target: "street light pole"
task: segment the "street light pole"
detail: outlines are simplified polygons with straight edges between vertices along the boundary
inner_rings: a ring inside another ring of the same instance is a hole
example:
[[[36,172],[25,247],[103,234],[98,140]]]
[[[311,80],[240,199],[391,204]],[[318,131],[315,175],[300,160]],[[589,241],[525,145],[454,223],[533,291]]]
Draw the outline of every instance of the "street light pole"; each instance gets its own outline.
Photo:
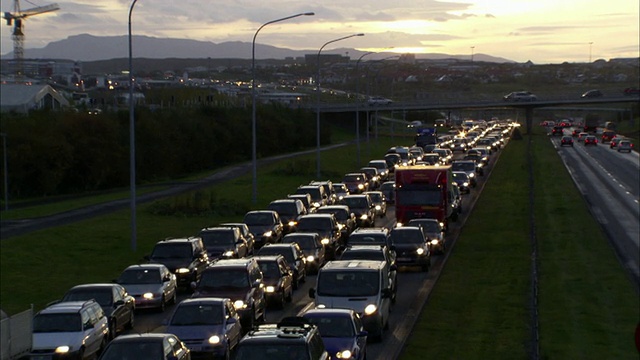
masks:
[[[132,60],[132,29],[131,22],[132,12],[137,0],[133,0],[129,10],[128,23],[129,67],[129,114],[130,136],[130,197],[131,219],[131,248],[135,253],[137,246],[136,213],[136,180],[135,141],[135,128],[134,111],[133,90],[134,84]]]
[[[358,73],[359,64],[364,57],[376,52],[367,52],[360,56],[357,61],[355,66],[356,86],[356,133],[357,155],[357,166],[360,166],[361,162],[360,134],[359,123],[359,103],[360,105],[359,96],[359,81],[360,77]]]
[[[592,59],[592,46],[593,42],[589,42],[589,63],[591,63]]]
[[[2,136],[3,148],[3,161],[4,183],[4,199],[5,203],[4,210],[7,211],[9,210],[8,189],[8,177],[7,154],[7,148],[6,144],[7,134],[5,133],[0,133],[1,138]]]
[[[253,36],[252,47],[252,80],[251,84],[252,88],[252,203],[257,204],[257,146],[256,123],[256,89],[255,82],[256,78],[255,73],[255,48],[256,38],[261,29],[268,25],[301,16],[312,16],[316,14],[313,12],[306,12],[293,15],[267,22],[260,26]]]
[[[317,164],[316,175],[319,180],[321,175],[320,172],[321,167],[320,162],[320,93],[320,69],[321,67],[320,62],[320,58],[321,52],[324,47],[332,43],[347,39],[352,37],[361,36],[365,36],[364,32],[343,37],[332,40],[327,42],[321,46],[317,54],[317,65],[316,88],[317,97],[316,116],[317,144],[316,157]]]
[[[471,46],[471,62],[475,61],[474,60],[474,52],[475,46]]]

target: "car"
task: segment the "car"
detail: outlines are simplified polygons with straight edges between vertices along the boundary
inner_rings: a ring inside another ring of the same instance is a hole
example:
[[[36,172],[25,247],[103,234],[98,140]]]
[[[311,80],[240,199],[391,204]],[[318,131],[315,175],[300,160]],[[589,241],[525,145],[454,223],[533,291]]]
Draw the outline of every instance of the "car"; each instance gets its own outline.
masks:
[[[229,298],[206,297],[208,298],[186,299],[178,304],[168,321],[164,332],[176,335],[186,346],[194,357],[204,357],[218,359],[228,359],[242,337],[242,330],[238,314]]]
[[[464,153],[471,147],[468,144],[468,140],[465,138],[454,138],[452,142],[450,143],[449,147],[452,153],[455,153],[456,151],[460,151]]]
[[[176,335],[167,333],[144,333],[142,334],[134,334],[122,335],[110,342],[98,359],[99,360],[125,360],[134,359],[157,360],[191,360],[191,353],[189,349]]]
[[[573,147],[573,138],[570,136],[563,136],[561,139],[560,143],[561,147],[564,146],[569,146]]]
[[[242,258],[240,259],[221,259],[210,265],[202,274],[200,281],[191,283],[193,291],[192,298],[214,297],[227,298],[233,300],[234,307],[239,314],[241,323],[245,331],[249,330],[257,323],[264,322],[266,314],[266,296],[263,275],[256,260],[252,258]]]
[[[380,179],[377,168],[373,167],[362,167],[357,171],[364,173],[367,177],[367,179],[369,183],[369,190],[375,190],[379,188],[381,182]]]
[[[374,167],[378,170],[378,174],[380,178],[380,182],[382,182],[386,181],[389,177],[389,172],[390,174],[388,163],[383,159],[375,159],[369,161],[367,166],[370,167]]]
[[[410,226],[417,226],[421,227],[427,238],[429,242],[430,249],[432,253],[438,253],[443,254],[446,250],[446,239],[444,235],[445,232],[444,225],[436,219],[432,218],[420,218],[418,219],[412,219],[405,225]]]
[[[392,293],[389,274],[391,270],[388,263],[384,261],[366,260],[335,260],[329,262],[320,270],[316,279],[316,286],[309,289],[309,297],[313,298],[315,307],[334,308],[349,308],[357,312],[362,318],[365,330],[372,336],[372,341],[381,342],[385,331],[389,328],[389,321]]]
[[[489,165],[491,156],[491,150],[483,147],[476,147],[469,150],[470,151],[474,151],[480,153],[480,162],[486,166]]]
[[[571,136],[574,137],[578,137],[579,135],[582,131],[582,129],[578,128],[574,128],[572,131]]]
[[[454,221],[458,220],[457,219],[459,214],[462,213],[463,209],[463,201],[462,194],[459,187],[456,182],[454,182],[450,185],[452,185],[451,190],[451,205],[454,210],[454,213],[452,219]]]
[[[282,241],[284,243],[297,243],[303,252],[306,258],[306,274],[317,274],[318,269],[324,265],[326,261],[326,252],[325,247],[322,243],[320,234],[311,232],[307,233],[296,232],[285,235]]]
[[[370,228],[358,228],[351,234],[347,240],[347,246],[362,245],[375,245],[380,246],[384,245],[391,249],[391,244],[388,237],[389,233],[388,229],[384,227],[372,227]]]
[[[250,231],[248,225],[244,223],[235,223],[232,222],[228,223],[222,223],[218,226],[233,227],[239,229],[242,236],[245,240],[247,244],[249,250],[249,254],[253,254],[254,249],[255,245],[255,239],[254,235]]]
[[[324,189],[325,194],[329,195],[328,196],[326,204],[329,205],[336,203],[337,199],[337,194],[336,194],[333,186],[333,182],[330,180],[325,180],[321,181],[312,181],[308,184],[313,186],[318,185],[322,186]]]
[[[295,231],[300,217],[308,213],[307,209],[300,199],[295,199],[288,198],[284,199],[278,199],[271,201],[267,207],[267,209],[277,211],[283,224],[283,228],[284,234]]]
[[[298,228],[298,232],[305,233],[319,233],[321,240],[321,242],[325,248],[325,255],[329,260],[333,259],[342,246],[342,235],[338,220],[333,213],[316,213],[303,216],[300,220]]]
[[[452,177],[453,181],[457,183],[461,192],[464,193],[469,194],[471,190],[471,182],[469,177],[467,173],[463,171],[453,171],[452,173]]]
[[[280,309],[284,309],[285,303],[293,300],[293,289],[294,275],[293,271],[282,254],[276,254],[274,255],[257,255],[253,257],[258,263],[262,272],[265,286],[265,293],[268,306],[273,306]]]
[[[251,232],[254,236],[256,240],[254,251],[269,243],[276,243],[280,242],[284,234],[284,227],[278,213],[273,210],[253,210],[246,213],[243,218],[243,222],[247,224]]]
[[[564,133],[564,127],[560,126],[554,126],[552,129],[551,135],[554,136],[562,136]]]
[[[416,163],[417,164],[430,165],[437,165],[441,164],[441,162],[440,155],[436,153],[426,153],[422,156],[421,160]]]
[[[420,227],[416,226],[404,226],[393,228],[389,234],[389,239],[396,252],[396,262],[398,266],[406,265],[407,266],[418,266],[425,272],[429,271],[431,263],[431,253],[428,239]]]
[[[282,255],[286,261],[293,273],[293,290],[298,289],[300,283],[304,283],[306,280],[306,258],[298,243],[291,243],[269,244],[258,250],[257,255]]]
[[[90,283],[74,286],[65,293],[60,302],[95,300],[101,306],[109,322],[109,339],[115,338],[117,334],[134,327],[135,300],[133,296],[129,295],[124,287],[120,284],[108,283]]]
[[[333,214],[335,217],[338,224],[341,235],[340,236],[340,243],[343,244],[346,239],[351,232],[356,229],[357,223],[356,216],[350,209],[347,205],[341,204],[334,205],[329,205],[318,208],[316,213],[321,214]]]
[[[32,335],[30,359],[92,359],[104,350],[109,340],[109,332],[108,319],[99,303],[94,300],[59,302],[48,306],[33,317],[32,324]]]
[[[334,183],[332,184],[334,193],[336,194],[337,200],[336,202],[338,202],[345,196],[350,194],[348,189],[344,183]]]
[[[585,137],[584,142],[584,146],[593,145],[593,146],[597,146],[598,141],[595,135],[589,135]]]
[[[388,263],[389,267],[389,287],[391,290],[391,300],[395,305],[397,294],[397,275],[396,252],[387,246],[385,245],[353,245],[346,248],[339,258],[339,260],[369,260],[384,261]]]
[[[584,142],[584,139],[590,134],[586,132],[581,132],[578,134],[578,138],[577,141],[580,142]]]
[[[331,358],[326,349],[319,330],[316,326],[309,323],[303,319],[297,319],[294,317],[283,318],[279,323],[262,324],[251,330],[243,337],[238,345],[236,353],[234,357],[235,360],[267,360],[271,359],[312,360],[327,360]]]
[[[603,97],[603,92],[597,89],[593,89],[585,92],[581,95],[581,98],[596,98]]]
[[[311,195],[307,193],[303,193],[305,194],[291,194],[287,195],[287,198],[293,199],[297,199],[301,201],[306,209],[307,214],[315,212],[315,208],[313,205],[313,201]]]
[[[618,142],[617,151],[619,152],[623,152],[625,151],[630,153],[631,152],[633,148],[633,144],[631,141],[627,140],[620,140],[619,144]]]
[[[147,309],[157,309],[163,313],[167,304],[177,304],[177,291],[178,287],[176,277],[164,264],[139,264],[128,266],[119,276],[114,282],[124,286],[128,293],[135,298],[135,306],[136,310]]]
[[[347,205],[351,211],[355,214],[358,227],[371,227],[375,226],[375,217],[376,219],[375,207],[370,196],[366,194],[358,194],[345,196],[340,203]]]
[[[309,322],[318,327],[325,347],[332,359],[343,359],[366,360],[367,331],[365,330],[360,316],[353,309],[323,309],[316,308],[308,309],[299,315]]]
[[[616,135],[612,137],[609,143],[610,148],[615,148],[621,140],[623,140],[627,138],[621,135],[617,134]]]
[[[477,178],[478,168],[476,162],[472,160],[456,160],[452,162],[452,171],[464,171],[468,175],[470,182],[471,187],[477,187]]]
[[[436,154],[440,155],[440,160],[443,165],[445,165],[450,164],[453,159],[453,152],[449,149],[441,148],[437,148],[431,151]]]
[[[402,159],[399,154],[393,153],[388,153],[384,155],[384,159],[387,163],[390,173],[391,173],[395,172],[395,168],[399,167],[402,163]]]
[[[382,191],[368,191],[364,193],[370,195],[370,197],[374,206],[374,210],[375,214],[381,218],[385,218],[387,211],[387,206],[386,199]]]
[[[199,279],[202,273],[209,263],[208,255],[202,239],[198,237],[187,237],[183,238],[170,238],[157,242],[154,246],[150,255],[144,257],[149,263],[164,264],[171,272],[175,274],[178,286],[188,289],[190,283]]]
[[[607,130],[605,131],[603,131],[601,136],[601,140],[603,144],[612,140],[616,135],[615,131]]]
[[[355,173],[348,173],[344,175],[341,182],[346,186],[348,190],[350,195],[359,194],[369,190],[369,185],[368,178],[365,173],[359,172]]]
[[[389,99],[385,98],[381,96],[371,96],[367,101],[368,105],[372,106],[379,105],[388,105],[392,103],[393,103],[393,101]]]
[[[479,139],[476,143],[476,147],[473,149],[481,148],[485,148],[488,152],[490,156],[492,153],[495,149],[494,144],[493,144],[495,140],[493,140],[490,138],[484,138],[484,137]]]
[[[202,240],[206,249],[208,256],[211,261],[221,258],[239,258],[249,256],[249,248],[247,242],[241,234],[238,228],[220,226],[218,227],[209,227],[201,229],[198,235]]]
[[[385,199],[387,203],[391,203],[395,202],[395,181],[385,181],[387,182],[382,183],[379,190],[385,195]]]
[[[329,194],[325,191],[325,187],[321,185],[317,184],[318,185],[302,185],[297,188],[295,192],[297,194],[303,194],[307,193],[311,195],[312,201],[311,206],[313,210],[323,205],[327,205],[329,202]]]
[[[515,91],[517,92],[512,92],[502,97],[504,101],[521,102],[537,101],[537,96],[532,93],[528,91]]]
[[[623,90],[623,94],[626,96],[635,96],[640,95],[640,89],[636,87],[628,87]]]

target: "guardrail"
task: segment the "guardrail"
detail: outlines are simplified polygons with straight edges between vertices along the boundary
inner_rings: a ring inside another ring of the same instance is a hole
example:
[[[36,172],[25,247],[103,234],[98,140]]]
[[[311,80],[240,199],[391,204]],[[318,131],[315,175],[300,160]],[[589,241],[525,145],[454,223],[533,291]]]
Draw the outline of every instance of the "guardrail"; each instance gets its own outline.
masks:
[[[9,317],[3,318],[0,322],[0,360],[10,360],[17,359],[26,355],[31,351],[32,343],[32,332],[33,304],[30,309]]]

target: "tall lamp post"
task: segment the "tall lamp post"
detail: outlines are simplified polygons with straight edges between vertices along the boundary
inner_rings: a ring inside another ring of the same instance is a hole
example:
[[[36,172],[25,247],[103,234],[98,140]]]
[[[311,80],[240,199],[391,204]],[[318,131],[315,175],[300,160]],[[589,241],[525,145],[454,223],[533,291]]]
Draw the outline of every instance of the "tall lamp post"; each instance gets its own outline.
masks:
[[[3,156],[4,190],[4,202],[5,200],[4,210],[7,211],[9,210],[8,189],[8,177],[7,154],[7,148],[6,144],[7,134],[5,133],[0,133],[1,138],[2,136],[3,148]]]
[[[589,63],[591,63],[592,59],[592,46],[593,42],[589,42]]]
[[[324,47],[332,43],[347,39],[352,37],[361,36],[365,36],[364,32],[343,37],[332,40],[325,43],[321,46],[317,54],[317,65],[316,88],[317,98],[316,119],[317,141],[316,159],[317,163],[317,170],[316,174],[318,179],[321,177],[320,171],[321,167],[320,158],[320,93],[321,95],[320,86],[320,71],[321,67],[320,60],[321,51],[322,51]]]
[[[257,204],[257,156],[256,113],[256,88],[255,84],[256,80],[255,71],[255,48],[256,38],[261,29],[268,25],[279,22],[302,16],[312,16],[316,14],[313,12],[308,12],[304,13],[301,13],[270,21],[260,26],[254,35],[252,43],[252,121],[252,203]]]
[[[358,73],[359,64],[364,57],[376,52],[367,52],[360,56],[356,62],[355,68],[356,84],[356,133],[357,155],[357,166],[360,166],[361,162],[360,134],[359,123],[359,106],[360,102],[358,96],[359,98],[359,81],[360,77]]]
[[[130,197],[131,219],[131,247],[132,251],[136,252],[137,242],[136,217],[136,180],[135,141],[135,128],[134,111],[133,90],[134,84],[132,60],[132,29],[131,22],[132,12],[137,0],[133,0],[128,15],[128,33],[129,59],[129,114],[130,136]]]
[[[475,61],[474,60],[474,52],[475,46],[471,46],[471,62]]]

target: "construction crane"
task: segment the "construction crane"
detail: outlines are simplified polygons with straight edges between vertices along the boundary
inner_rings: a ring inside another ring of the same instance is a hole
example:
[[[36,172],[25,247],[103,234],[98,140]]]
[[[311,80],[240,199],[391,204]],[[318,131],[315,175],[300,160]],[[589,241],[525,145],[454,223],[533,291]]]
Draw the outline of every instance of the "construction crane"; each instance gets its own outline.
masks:
[[[23,31],[24,21],[27,17],[40,14],[59,10],[58,4],[53,4],[42,6],[40,6],[25,10],[21,10],[19,0],[14,0],[14,5],[13,12],[5,12],[3,18],[7,20],[7,25],[11,26],[13,23],[14,27],[12,35],[14,50],[15,71],[16,77],[23,77],[24,41],[25,36]]]

